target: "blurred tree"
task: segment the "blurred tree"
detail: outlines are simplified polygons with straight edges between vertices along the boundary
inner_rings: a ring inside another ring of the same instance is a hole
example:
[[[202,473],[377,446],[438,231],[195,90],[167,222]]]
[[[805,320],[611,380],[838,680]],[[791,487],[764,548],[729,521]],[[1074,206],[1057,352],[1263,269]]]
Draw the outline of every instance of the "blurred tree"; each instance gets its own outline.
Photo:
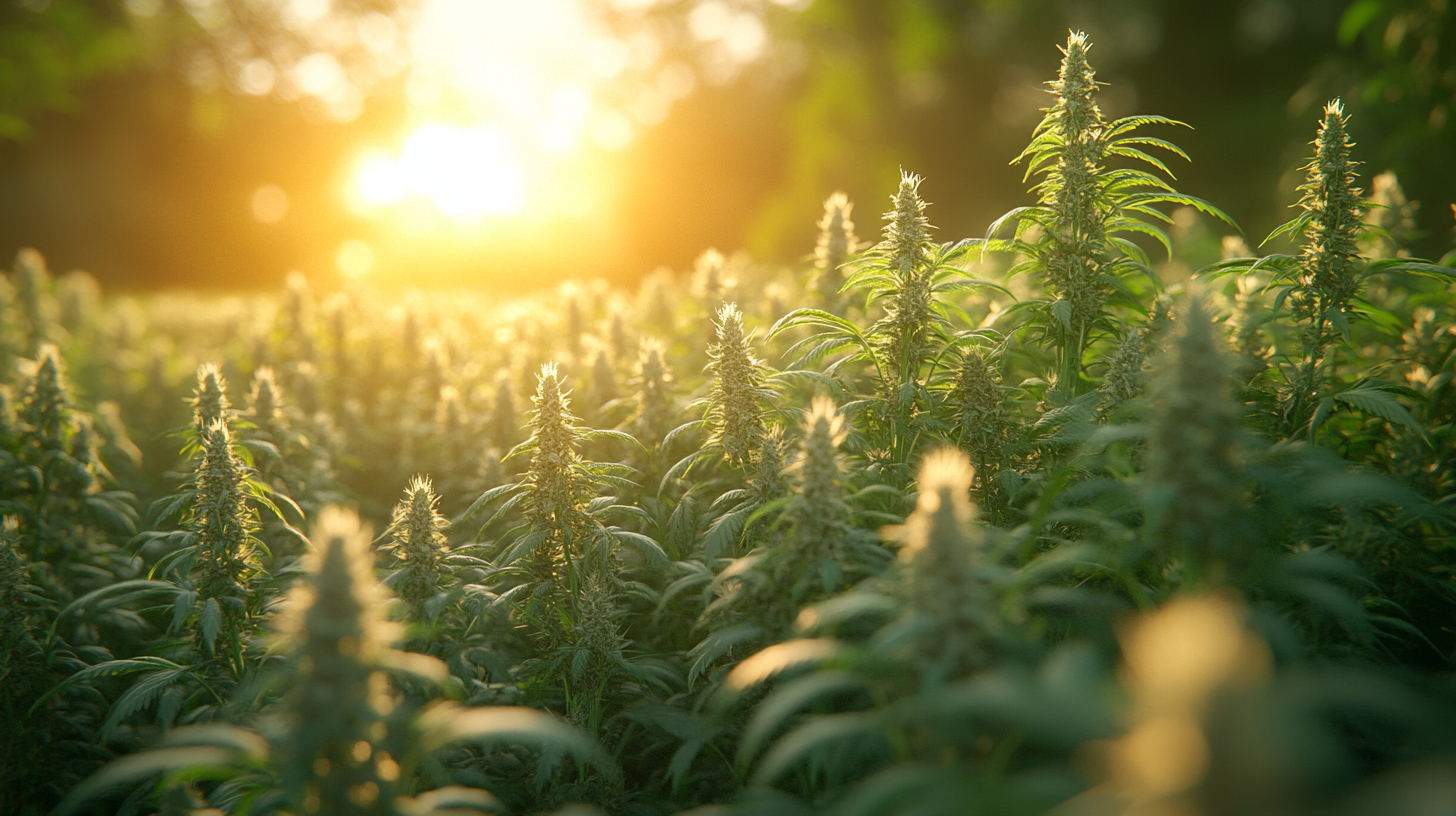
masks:
[[[75,110],[79,104],[78,89],[88,81],[134,64],[140,50],[131,30],[127,13],[116,3],[105,0],[14,0],[0,5],[0,138],[22,139],[31,135],[30,119],[40,110]]]

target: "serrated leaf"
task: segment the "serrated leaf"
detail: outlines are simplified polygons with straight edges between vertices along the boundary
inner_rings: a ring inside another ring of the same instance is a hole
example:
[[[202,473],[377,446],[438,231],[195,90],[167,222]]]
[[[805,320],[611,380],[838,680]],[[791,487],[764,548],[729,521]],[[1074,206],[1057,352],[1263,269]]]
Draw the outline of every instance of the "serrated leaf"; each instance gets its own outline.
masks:
[[[1370,387],[1362,387],[1335,394],[1335,399],[1357,409],[1377,416],[1388,421],[1405,427],[1426,439],[1426,431],[1405,406],[1400,403],[1394,396],[1381,389]]]

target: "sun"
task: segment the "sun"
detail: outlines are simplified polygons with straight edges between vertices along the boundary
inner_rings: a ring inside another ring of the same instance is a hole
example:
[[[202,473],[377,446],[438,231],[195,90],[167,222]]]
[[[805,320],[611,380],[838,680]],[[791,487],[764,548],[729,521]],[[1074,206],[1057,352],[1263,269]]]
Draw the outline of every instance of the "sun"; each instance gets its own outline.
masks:
[[[411,197],[422,197],[444,214],[460,219],[475,219],[491,215],[509,215],[519,213],[526,202],[526,175],[524,166],[513,153],[507,136],[499,128],[486,125],[464,128],[439,124],[426,124],[416,129],[406,140],[397,158],[376,151],[363,157],[355,174],[353,194],[356,203],[368,207],[398,204]]]

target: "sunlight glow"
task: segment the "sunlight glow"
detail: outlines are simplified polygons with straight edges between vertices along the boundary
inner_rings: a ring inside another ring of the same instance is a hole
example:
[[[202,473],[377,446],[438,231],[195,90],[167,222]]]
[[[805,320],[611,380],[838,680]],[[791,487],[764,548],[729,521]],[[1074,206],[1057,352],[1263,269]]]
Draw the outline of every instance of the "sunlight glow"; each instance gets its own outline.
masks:
[[[425,209],[466,226],[488,219],[494,223],[573,221],[586,215],[591,202],[605,200],[600,186],[616,172],[610,155],[627,149],[644,131],[664,120],[672,107],[702,82],[720,82],[760,55],[767,42],[758,12],[716,0],[702,0],[692,13],[691,34],[714,54],[711,67],[691,64],[669,50],[676,34],[656,23],[611,28],[586,0],[422,0],[407,30],[379,31],[376,39],[405,45],[411,57],[404,88],[407,110],[405,128],[368,148],[357,161],[348,188],[355,211],[397,231],[419,235],[447,225]],[[337,64],[318,59],[300,64],[293,81],[309,93],[326,97],[338,82]],[[620,9],[654,6],[660,0],[611,0]],[[264,76],[250,77],[262,88]]]
[[[406,141],[398,160],[377,152],[362,161],[354,179],[354,195],[357,202],[366,206],[395,204],[411,196],[423,196],[442,212],[456,218],[469,219],[491,214],[510,214],[518,212],[526,201],[525,177],[519,162],[513,157],[506,136],[498,129],[486,125],[465,129],[429,123],[417,129]]]

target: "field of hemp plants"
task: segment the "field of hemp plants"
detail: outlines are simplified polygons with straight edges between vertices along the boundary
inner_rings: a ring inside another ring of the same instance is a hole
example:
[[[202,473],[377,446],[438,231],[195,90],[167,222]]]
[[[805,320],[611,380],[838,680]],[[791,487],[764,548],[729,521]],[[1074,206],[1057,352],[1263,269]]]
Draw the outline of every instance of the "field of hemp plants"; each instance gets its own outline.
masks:
[[[1456,296],[1456,254],[1424,261],[1403,250],[1411,209],[1393,175],[1365,176],[1339,99],[1316,121],[1293,220],[1257,247],[1212,204],[1173,189],[1178,123],[1154,115],[1105,120],[1085,36],[1073,32],[1025,152],[1026,197],[979,236],[940,242],[917,176],[905,172],[879,228],[839,193],[827,199],[812,260],[785,270],[708,250],[685,277],[660,272],[631,293],[584,281],[532,300],[421,293],[394,300],[359,284],[324,293],[297,278],[277,297],[105,296],[85,274],[52,277],[40,252],[22,251],[0,292],[0,814],[26,814],[980,814],[1443,814],[1456,812]]]

